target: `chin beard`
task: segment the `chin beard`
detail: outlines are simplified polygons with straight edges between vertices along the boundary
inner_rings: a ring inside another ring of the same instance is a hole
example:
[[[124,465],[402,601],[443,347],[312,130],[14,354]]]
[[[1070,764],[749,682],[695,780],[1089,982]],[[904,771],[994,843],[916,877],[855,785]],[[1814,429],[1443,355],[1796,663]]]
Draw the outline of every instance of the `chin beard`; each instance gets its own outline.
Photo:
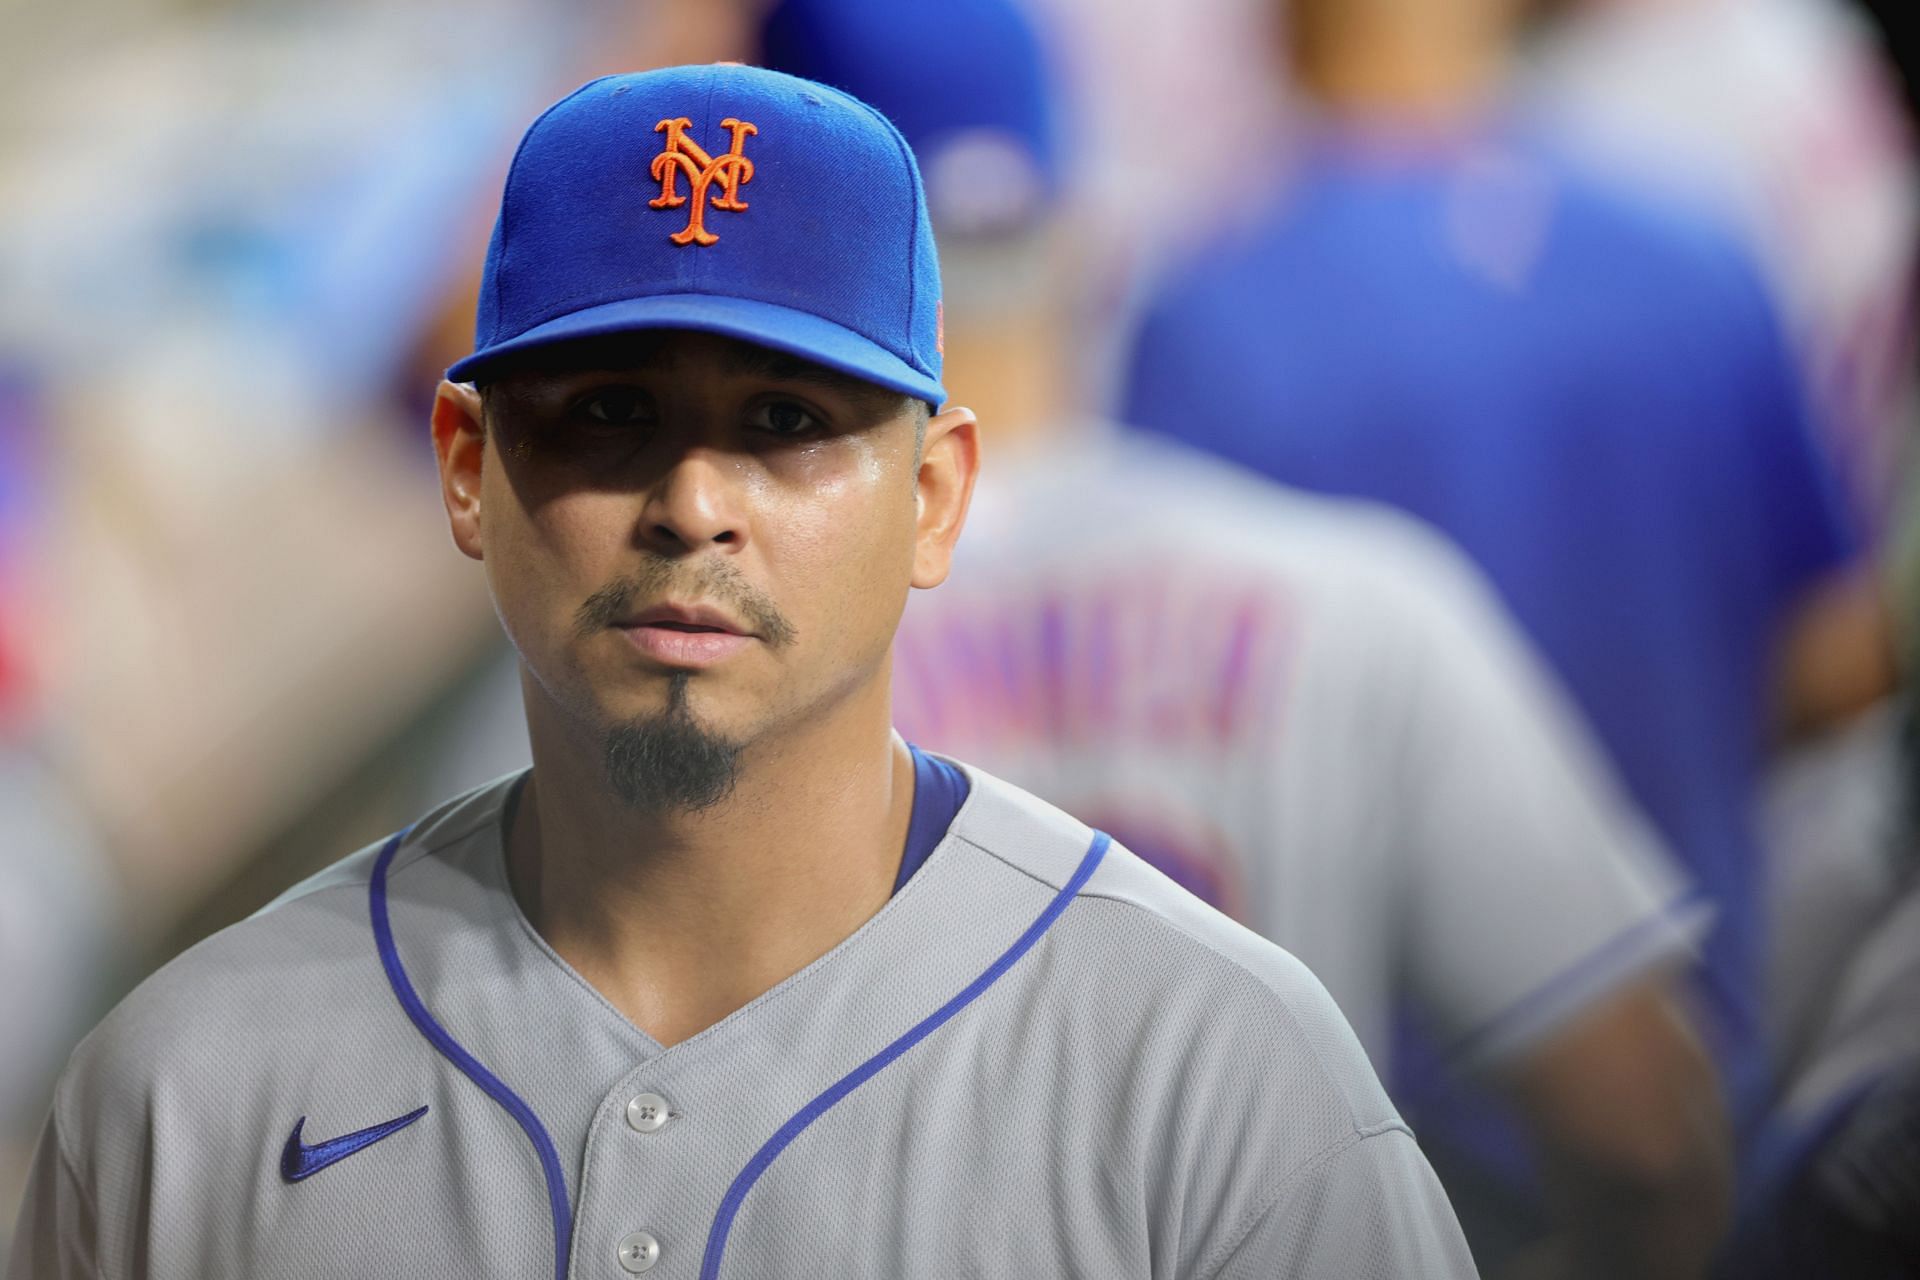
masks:
[[[732,793],[736,782],[741,747],[713,733],[696,721],[688,707],[687,690],[691,675],[683,672],[672,675],[666,711],[613,728],[607,735],[605,753],[607,775],[613,791],[629,806],[644,813],[697,812],[718,805]]]

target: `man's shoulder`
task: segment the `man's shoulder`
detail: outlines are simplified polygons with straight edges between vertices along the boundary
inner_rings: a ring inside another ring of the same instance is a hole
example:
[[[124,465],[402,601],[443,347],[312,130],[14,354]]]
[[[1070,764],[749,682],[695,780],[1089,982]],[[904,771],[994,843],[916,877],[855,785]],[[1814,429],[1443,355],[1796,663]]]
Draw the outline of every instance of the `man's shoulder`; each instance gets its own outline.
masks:
[[[1216,1089],[1228,1110],[1282,1079],[1300,1092],[1302,1104],[1318,1108],[1333,1139],[1401,1124],[1353,1032],[1320,981],[1293,955],[1207,905],[1142,859],[1040,799],[968,765],[974,790],[953,835],[1058,894],[1075,884],[1074,892],[1048,936],[1048,966],[1070,997],[1101,1013],[1090,1021],[1121,1042],[1130,1069],[1180,1077],[1190,1097]],[[1158,1059],[1177,1050],[1182,1066]]]
[[[363,901],[379,858],[390,842],[405,839],[388,874],[400,874],[406,867],[463,844],[475,835],[497,830],[504,811],[525,773],[525,769],[494,779],[444,802],[393,836],[377,840],[293,885],[233,929],[275,916],[290,909],[325,910],[341,889],[356,891]]]
[[[376,864],[392,839],[382,839],[350,854],[291,888],[254,914],[211,935],[161,966],[125,997],[75,1049],[56,1093],[55,1108],[86,1116],[117,1105],[139,1112],[185,1079],[212,1080],[240,1066],[264,1067],[263,1058],[328,1052],[362,1011],[374,1012],[393,1005],[371,929],[368,892]],[[389,868],[390,876],[457,847],[498,816],[506,779],[449,801],[406,830],[406,844]]]

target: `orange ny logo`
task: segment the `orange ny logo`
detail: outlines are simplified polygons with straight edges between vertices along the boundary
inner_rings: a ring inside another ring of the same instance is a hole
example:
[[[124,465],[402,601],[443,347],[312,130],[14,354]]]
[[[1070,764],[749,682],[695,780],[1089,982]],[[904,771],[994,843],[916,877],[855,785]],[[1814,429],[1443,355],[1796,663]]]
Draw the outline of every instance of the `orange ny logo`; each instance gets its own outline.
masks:
[[[665,147],[652,161],[650,175],[661,182],[661,195],[649,202],[649,208],[679,208],[689,200],[678,191],[678,177],[684,172],[690,185],[692,206],[687,227],[669,237],[677,245],[712,245],[719,237],[705,229],[704,218],[709,192],[717,178],[722,188],[712,201],[714,208],[729,211],[743,211],[749,206],[739,199],[739,188],[753,179],[754,165],[743,153],[745,137],[758,133],[757,125],[729,117],[720,123],[732,135],[729,151],[713,157],[685,134],[692,122],[685,117],[660,120],[654,131],[666,133]]]

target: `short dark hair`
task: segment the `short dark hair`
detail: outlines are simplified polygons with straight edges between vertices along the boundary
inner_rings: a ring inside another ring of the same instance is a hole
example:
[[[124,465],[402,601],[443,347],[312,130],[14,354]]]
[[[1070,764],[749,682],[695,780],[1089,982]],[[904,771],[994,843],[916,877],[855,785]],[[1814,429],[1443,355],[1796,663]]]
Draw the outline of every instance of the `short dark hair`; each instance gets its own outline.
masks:
[[[937,411],[937,407],[926,401],[913,397],[907,397],[907,411],[913,413],[915,437],[914,456],[916,467],[922,458],[927,428],[931,418]]]

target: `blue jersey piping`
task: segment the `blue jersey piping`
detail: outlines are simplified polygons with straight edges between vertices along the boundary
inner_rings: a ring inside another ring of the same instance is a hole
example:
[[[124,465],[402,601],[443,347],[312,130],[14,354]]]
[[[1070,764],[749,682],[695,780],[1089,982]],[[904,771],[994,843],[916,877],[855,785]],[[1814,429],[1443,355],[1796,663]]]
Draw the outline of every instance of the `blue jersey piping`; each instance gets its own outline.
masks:
[[[431,1044],[516,1120],[534,1147],[544,1172],[554,1228],[555,1280],[566,1280],[571,1236],[571,1209],[564,1177],[555,1145],[540,1120],[525,1101],[466,1050],[434,1019],[414,989],[397,954],[388,912],[387,881],[388,869],[409,828],[393,835],[377,858],[369,885],[369,911],[379,955],[394,994],[414,1025]]]
[[[1653,916],[1642,919],[1604,942],[1601,946],[1459,1039],[1448,1054],[1453,1060],[1472,1059],[1489,1043],[1496,1043],[1514,1030],[1558,1013],[1563,1019],[1586,1002],[1569,998],[1576,995],[1592,996],[1617,990],[1624,976],[1634,975],[1681,949],[1676,946],[1663,953],[1657,946],[1685,938],[1713,908],[1707,893],[1693,888]]]
[[[722,1201],[708,1235],[699,1280],[718,1280],[731,1225],[750,1189],[798,1135],[840,1101],[901,1056],[984,993],[1039,941],[1089,880],[1107,852],[1111,838],[1098,831],[1076,871],[1024,933],[996,961],[945,1004],[837,1081],[790,1118],[758,1151],[736,1177]]]

